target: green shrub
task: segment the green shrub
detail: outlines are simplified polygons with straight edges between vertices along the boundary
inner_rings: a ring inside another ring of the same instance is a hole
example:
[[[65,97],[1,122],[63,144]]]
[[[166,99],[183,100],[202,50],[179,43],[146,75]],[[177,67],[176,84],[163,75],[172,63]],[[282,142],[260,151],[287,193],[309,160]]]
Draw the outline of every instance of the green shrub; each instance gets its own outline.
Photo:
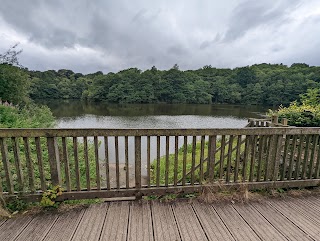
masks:
[[[55,120],[50,109],[46,106],[39,106],[32,104],[27,105],[22,107],[7,105],[0,105],[0,128],[44,128],[53,127],[55,123]]]
[[[278,115],[279,119],[287,118],[288,120],[288,125],[292,126],[303,127],[315,127],[320,126],[320,105],[318,106],[313,106],[304,104],[300,105],[295,101],[296,102],[291,103],[289,107],[286,107],[280,106],[278,110],[276,111],[271,111],[270,109],[268,115]]]

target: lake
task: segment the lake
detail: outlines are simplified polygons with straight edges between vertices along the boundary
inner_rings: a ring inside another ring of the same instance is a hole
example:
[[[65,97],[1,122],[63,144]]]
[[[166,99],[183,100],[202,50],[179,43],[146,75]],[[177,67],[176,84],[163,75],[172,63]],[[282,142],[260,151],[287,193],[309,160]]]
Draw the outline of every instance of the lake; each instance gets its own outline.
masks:
[[[37,102],[49,106],[57,120],[57,127],[60,128],[236,128],[245,126],[248,118],[257,118],[266,113],[269,107],[257,106],[246,106],[219,104],[123,104],[93,103],[77,100],[69,100],[65,101],[57,100],[47,100],[43,101],[38,100]]]
[[[248,118],[259,118],[266,113],[269,107],[257,106],[246,106],[219,104],[121,104],[97,103],[89,103],[84,101],[76,100],[61,101],[59,100],[38,101],[38,103],[47,104],[57,119],[57,128],[156,128],[241,128],[245,126]],[[110,162],[114,162],[115,157],[114,144],[114,137],[110,137],[108,142]],[[134,139],[129,137],[129,163],[134,163]],[[119,154],[120,162],[124,163],[124,145],[124,138],[119,137]],[[142,138],[142,162],[146,165],[146,138]],[[99,156],[102,161],[104,158],[104,144],[102,138],[99,150]],[[165,137],[161,137],[161,147],[160,154],[165,155]],[[170,138],[170,153],[174,153],[174,138]],[[156,148],[151,148],[151,160],[156,159]],[[151,147],[156,146],[156,138],[151,137]],[[179,147],[182,146],[183,137],[179,137]],[[141,171],[145,174],[145,169]],[[188,141],[192,140],[189,137]]]

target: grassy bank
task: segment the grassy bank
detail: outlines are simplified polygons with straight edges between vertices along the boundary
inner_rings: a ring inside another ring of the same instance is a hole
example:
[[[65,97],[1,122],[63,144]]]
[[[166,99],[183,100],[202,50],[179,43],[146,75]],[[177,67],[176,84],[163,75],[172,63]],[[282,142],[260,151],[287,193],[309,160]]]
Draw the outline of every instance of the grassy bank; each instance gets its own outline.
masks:
[[[153,160],[151,164],[151,184],[157,184],[157,174],[159,170],[159,184],[165,184],[166,170],[166,156],[161,156],[159,164],[160,162],[159,169],[157,163],[157,159]],[[182,179],[183,175],[183,170],[184,166],[183,164],[184,156],[184,152],[185,148],[183,146],[178,149],[177,176],[178,180]],[[175,154],[169,154],[168,184],[174,183],[175,159]],[[187,174],[191,170],[192,166],[192,155],[193,143],[187,145],[186,165],[185,169]],[[200,165],[201,151],[201,142],[197,140],[195,148],[195,166]],[[224,176],[227,165],[227,157],[229,145],[226,145],[224,150],[223,167]],[[204,161],[208,156],[208,146],[209,142],[207,140],[204,144],[203,153]],[[199,182],[200,178],[200,167],[194,173],[194,178],[195,182]],[[232,165],[233,167],[236,159],[236,149],[232,152],[231,159]],[[216,164],[220,159],[221,151],[215,152],[215,156]],[[203,163],[203,171],[205,176],[208,168],[207,162]],[[215,178],[219,171],[220,165],[216,165],[214,169]],[[217,138],[216,146],[217,151],[221,146],[221,140]],[[237,145],[237,141],[235,138],[232,143],[232,149]],[[186,183],[191,181],[191,174],[186,177]],[[244,149],[244,144],[242,144],[240,149],[242,153]],[[228,139],[226,139],[226,143],[228,143]]]

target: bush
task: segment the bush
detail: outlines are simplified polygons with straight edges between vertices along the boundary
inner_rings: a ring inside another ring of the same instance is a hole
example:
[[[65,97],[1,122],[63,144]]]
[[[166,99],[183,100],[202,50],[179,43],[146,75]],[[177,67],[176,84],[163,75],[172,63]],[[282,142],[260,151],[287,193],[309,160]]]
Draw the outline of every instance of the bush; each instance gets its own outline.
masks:
[[[320,90],[316,89],[308,89],[307,93],[299,96],[302,103],[300,104],[296,101],[292,102],[289,107],[280,106],[278,110],[276,111],[269,110],[268,114],[269,116],[274,115],[278,115],[279,119],[286,118],[288,119],[288,124],[292,126],[303,127],[316,127],[320,126]]]
[[[55,123],[55,120],[50,109],[46,106],[39,106],[32,104],[27,105],[22,107],[17,106],[7,105],[0,104],[0,128],[44,128],[53,127]]]

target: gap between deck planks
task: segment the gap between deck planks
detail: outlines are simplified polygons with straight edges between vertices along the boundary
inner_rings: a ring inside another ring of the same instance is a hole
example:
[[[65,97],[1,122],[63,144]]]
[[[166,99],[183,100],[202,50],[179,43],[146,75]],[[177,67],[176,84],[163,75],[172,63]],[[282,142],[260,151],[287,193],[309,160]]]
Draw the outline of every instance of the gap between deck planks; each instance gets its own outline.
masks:
[[[247,204],[233,204],[229,203],[207,204],[196,201],[189,202],[177,200],[173,202],[145,201],[139,202],[123,201],[97,204],[73,209],[66,212],[54,212],[30,216],[23,216],[5,221],[0,221],[0,240],[32,240],[36,241],[65,240],[69,241],[90,240],[94,241],[101,240],[180,240],[319,240],[320,226],[320,197],[315,197],[276,199],[270,199],[259,202],[251,202]]]

